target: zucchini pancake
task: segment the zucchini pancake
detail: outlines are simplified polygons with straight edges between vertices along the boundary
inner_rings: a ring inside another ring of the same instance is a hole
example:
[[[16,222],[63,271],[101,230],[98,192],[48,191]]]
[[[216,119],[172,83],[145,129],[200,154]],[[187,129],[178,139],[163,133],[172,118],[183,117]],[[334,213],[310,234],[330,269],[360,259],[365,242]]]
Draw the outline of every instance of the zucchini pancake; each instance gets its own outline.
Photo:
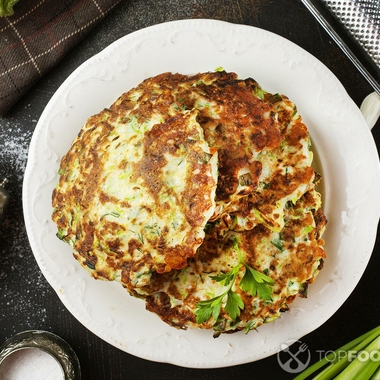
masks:
[[[297,296],[306,298],[308,285],[312,283],[322,267],[325,254],[322,236],[327,221],[322,210],[321,196],[316,189],[321,177],[312,168],[313,157],[309,133],[295,105],[285,95],[268,93],[253,79],[239,79],[235,73],[217,71],[190,75],[164,73],[147,79],[118,98],[112,106],[89,118],[60,164],[59,181],[52,194],[53,220],[58,226],[57,236],[72,247],[74,256],[94,278],[120,282],[131,295],[145,300],[147,309],[155,313],[166,323],[180,329],[194,328],[214,330],[214,337],[226,332],[249,331],[280,316]]]

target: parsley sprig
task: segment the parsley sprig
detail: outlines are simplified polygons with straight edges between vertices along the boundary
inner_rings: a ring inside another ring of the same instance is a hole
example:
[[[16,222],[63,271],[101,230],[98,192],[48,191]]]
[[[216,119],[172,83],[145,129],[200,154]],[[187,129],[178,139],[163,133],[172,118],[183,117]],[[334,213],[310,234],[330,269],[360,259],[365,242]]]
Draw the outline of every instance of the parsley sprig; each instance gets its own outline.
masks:
[[[216,322],[220,314],[222,305],[224,304],[224,310],[229,315],[232,320],[236,319],[244,308],[244,303],[239,294],[235,293],[233,289],[234,284],[242,267],[246,267],[244,275],[240,281],[239,286],[242,290],[261,299],[267,300],[271,300],[271,293],[274,282],[270,277],[250,267],[243,259],[239,246],[239,241],[236,236],[233,236],[233,246],[238,255],[239,261],[237,265],[232,268],[229,272],[220,274],[216,276],[210,276],[210,278],[222,284],[226,289],[219,295],[210,299],[199,301],[197,304],[195,313],[196,317],[196,322],[200,324],[208,320],[212,317]]]

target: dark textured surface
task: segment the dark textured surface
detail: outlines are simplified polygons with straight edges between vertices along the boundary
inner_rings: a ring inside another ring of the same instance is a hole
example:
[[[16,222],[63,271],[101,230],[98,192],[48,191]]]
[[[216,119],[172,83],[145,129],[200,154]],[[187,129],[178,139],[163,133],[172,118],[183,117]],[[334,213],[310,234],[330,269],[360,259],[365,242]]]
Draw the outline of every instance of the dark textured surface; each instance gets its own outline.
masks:
[[[9,180],[8,187],[12,200],[5,220],[0,227],[0,344],[14,334],[27,329],[41,329],[53,332],[65,339],[77,353],[83,370],[83,379],[99,380],[124,379],[223,379],[248,377],[258,379],[290,379],[294,377],[281,369],[275,356],[256,362],[235,367],[207,370],[186,369],[166,364],[156,363],[137,358],[116,349],[95,336],[80,324],[64,307],[38,268],[30,248],[24,225],[21,200],[23,175],[29,142],[39,117],[50,98],[70,73],[83,62],[119,38],[131,32],[157,23],[186,18],[211,18],[255,26],[274,32],[294,42],[312,54],[326,65],[340,80],[353,100],[359,105],[372,89],[309,13],[299,0],[190,0],[186,1],[170,0],[137,0],[121,2],[93,31],[90,36],[71,51],[68,56],[47,75],[39,81],[6,117],[0,118],[0,179],[6,176]],[[376,246],[367,270],[355,290],[344,305],[323,326],[301,339],[309,346],[313,361],[318,360],[318,350],[332,350],[380,323],[378,302],[380,290],[378,271],[380,263],[380,239],[378,234]],[[380,146],[380,127],[379,122],[372,131],[378,147]]]

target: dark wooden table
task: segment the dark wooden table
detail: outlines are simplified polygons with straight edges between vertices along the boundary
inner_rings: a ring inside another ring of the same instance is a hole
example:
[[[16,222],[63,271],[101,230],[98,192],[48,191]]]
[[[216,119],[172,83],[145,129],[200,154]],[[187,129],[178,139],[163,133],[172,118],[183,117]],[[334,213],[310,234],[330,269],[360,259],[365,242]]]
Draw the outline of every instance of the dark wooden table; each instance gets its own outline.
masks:
[[[48,330],[64,338],[76,351],[82,367],[82,378],[94,380],[129,379],[228,379],[232,378],[289,379],[293,377],[281,369],[275,355],[263,360],[235,367],[205,370],[183,368],[167,364],[150,362],[127,354],[103,341],[86,329],[67,311],[38,268],[29,244],[24,224],[21,196],[23,176],[30,139],[40,115],[51,97],[68,75],[83,62],[119,38],[133,31],[155,24],[173,20],[191,18],[211,18],[259,27],[276,33],[294,42],[322,61],[340,80],[357,106],[373,90],[348,59],[309,13],[300,0],[154,0],[127,0],[121,2],[100,25],[57,66],[33,87],[31,91],[16,105],[8,115],[0,119],[0,177],[7,177],[9,181],[8,189],[12,197],[11,206],[5,220],[0,227],[0,343],[20,331],[31,329]],[[314,362],[318,359],[318,351],[335,349],[364,332],[380,324],[380,308],[379,304],[380,284],[378,273],[380,265],[380,235],[378,234],[372,258],[359,284],[344,305],[322,326],[302,339],[309,347]],[[378,122],[372,132],[378,148],[380,147],[380,126]]]

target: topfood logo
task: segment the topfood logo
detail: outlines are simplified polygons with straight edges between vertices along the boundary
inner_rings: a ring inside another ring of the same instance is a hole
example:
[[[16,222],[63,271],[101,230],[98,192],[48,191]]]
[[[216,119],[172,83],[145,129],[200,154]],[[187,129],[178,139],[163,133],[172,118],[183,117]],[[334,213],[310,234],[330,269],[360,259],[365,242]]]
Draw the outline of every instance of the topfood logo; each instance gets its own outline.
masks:
[[[311,354],[307,344],[297,340],[291,340],[281,345],[282,351],[278,352],[277,357],[278,362],[281,368],[285,371],[289,373],[297,373],[301,372],[307,368],[310,362],[311,358]]]
[[[281,368],[288,373],[295,374],[302,372],[309,366],[311,359],[311,353],[306,343],[296,340],[290,340],[281,345],[281,351],[277,353],[277,361]],[[316,350],[319,360],[325,359],[326,363],[334,363],[339,362],[343,359],[349,363],[356,359],[360,362],[366,363],[371,362],[380,363],[380,351],[376,349],[371,351],[363,350],[348,350],[348,351],[340,349],[335,351],[327,350]]]

